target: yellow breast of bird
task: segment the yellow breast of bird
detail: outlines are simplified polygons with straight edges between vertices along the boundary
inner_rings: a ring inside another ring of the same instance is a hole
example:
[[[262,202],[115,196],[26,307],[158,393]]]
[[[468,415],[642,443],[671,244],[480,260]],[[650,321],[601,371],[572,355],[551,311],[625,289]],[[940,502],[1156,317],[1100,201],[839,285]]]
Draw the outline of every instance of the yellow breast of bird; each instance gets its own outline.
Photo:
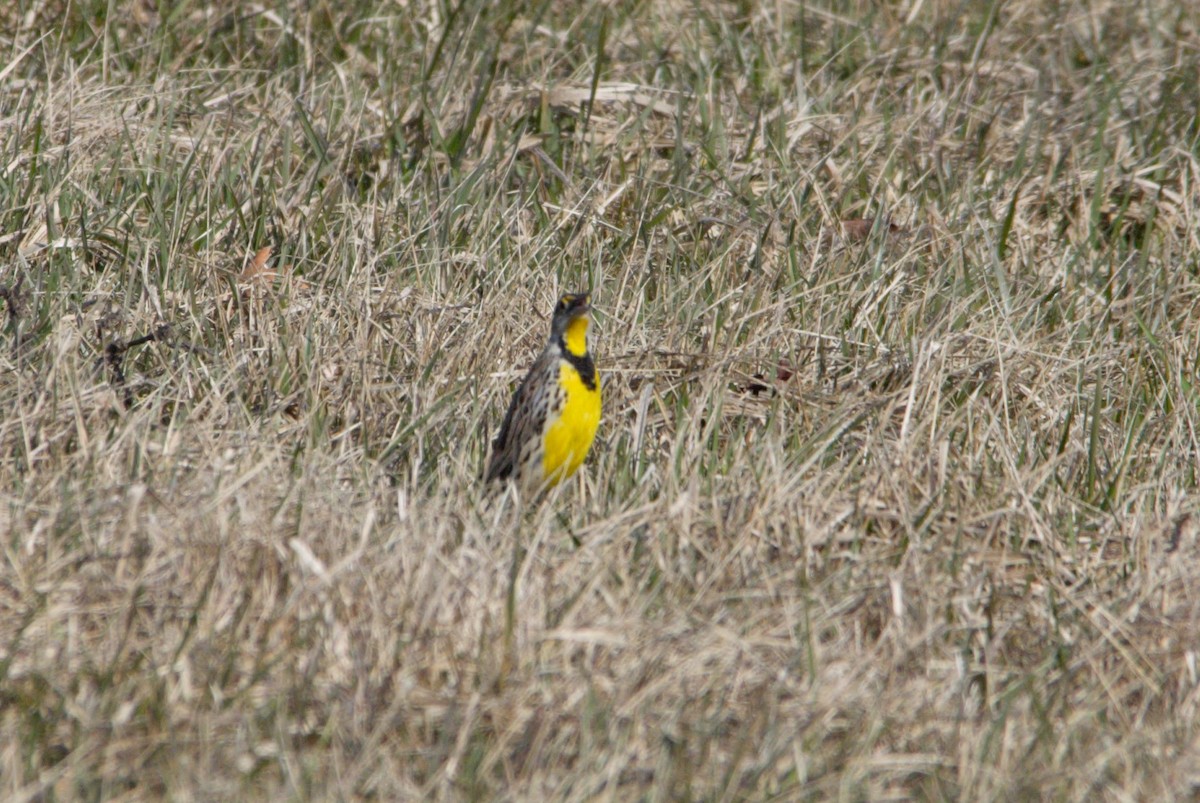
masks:
[[[595,377],[594,388],[589,388],[583,381],[578,371],[564,359],[559,368],[559,382],[565,397],[559,417],[547,428],[544,440],[543,475],[548,485],[554,485],[575,472],[585,459],[593,442],[601,415],[601,386],[598,370]]]

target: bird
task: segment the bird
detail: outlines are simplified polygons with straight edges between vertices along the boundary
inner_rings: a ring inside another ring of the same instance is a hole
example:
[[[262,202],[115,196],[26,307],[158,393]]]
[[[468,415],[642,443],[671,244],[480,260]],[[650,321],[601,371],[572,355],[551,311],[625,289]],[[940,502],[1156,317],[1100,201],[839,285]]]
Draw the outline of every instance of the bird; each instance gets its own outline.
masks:
[[[559,298],[553,312],[548,341],[513,395],[498,435],[494,442],[485,480],[490,485],[503,481],[514,481],[520,487],[538,492],[549,489],[576,472],[587,456],[595,438],[601,416],[601,385],[600,374],[588,349],[587,335],[591,310],[589,293],[566,293]]]

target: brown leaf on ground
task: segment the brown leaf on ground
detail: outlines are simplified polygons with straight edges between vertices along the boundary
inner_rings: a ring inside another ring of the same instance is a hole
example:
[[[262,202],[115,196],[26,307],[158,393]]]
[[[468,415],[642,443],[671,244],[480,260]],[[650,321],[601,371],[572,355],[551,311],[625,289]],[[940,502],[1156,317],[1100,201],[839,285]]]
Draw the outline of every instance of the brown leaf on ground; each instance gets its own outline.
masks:
[[[278,277],[279,272],[266,269],[266,264],[272,252],[272,248],[267,245],[258,250],[248,262],[239,275],[238,280],[241,284],[256,281],[271,283]]]
[[[845,219],[841,224],[843,236],[847,241],[861,241],[866,239],[875,228],[876,218]],[[886,233],[890,236],[904,233],[904,229],[889,221],[886,225]]]

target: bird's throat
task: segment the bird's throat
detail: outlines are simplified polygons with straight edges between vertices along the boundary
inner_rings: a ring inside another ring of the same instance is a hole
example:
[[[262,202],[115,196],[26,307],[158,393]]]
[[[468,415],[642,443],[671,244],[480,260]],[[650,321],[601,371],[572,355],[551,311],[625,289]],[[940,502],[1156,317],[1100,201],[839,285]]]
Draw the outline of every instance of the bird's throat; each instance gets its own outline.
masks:
[[[575,318],[567,326],[563,338],[564,347],[569,354],[577,357],[581,357],[587,354],[587,341],[586,336],[590,318],[585,314]]]

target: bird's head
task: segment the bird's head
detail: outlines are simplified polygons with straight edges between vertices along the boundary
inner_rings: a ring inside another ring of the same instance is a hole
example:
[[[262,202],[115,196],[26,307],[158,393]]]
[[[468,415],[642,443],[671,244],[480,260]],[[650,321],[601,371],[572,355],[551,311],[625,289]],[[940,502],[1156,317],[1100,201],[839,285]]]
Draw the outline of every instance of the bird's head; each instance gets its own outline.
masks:
[[[586,335],[591,312],[590,293],[569,293],[561,296],[555,308],[552,321],[552,335],[556,340],[560,340],[570,353],[581,356],[587,353]]]

